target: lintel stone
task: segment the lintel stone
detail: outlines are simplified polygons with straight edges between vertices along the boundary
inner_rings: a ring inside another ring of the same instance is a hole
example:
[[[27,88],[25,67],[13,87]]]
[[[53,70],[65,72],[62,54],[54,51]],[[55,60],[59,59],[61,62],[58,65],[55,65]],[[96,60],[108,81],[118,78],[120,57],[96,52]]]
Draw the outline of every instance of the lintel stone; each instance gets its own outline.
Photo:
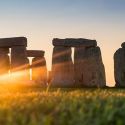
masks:
[[[39,50],[27,50],[26,53],[27,53],[27,57],[44,57],[45,51]]]
[[[59,46],[72,47],[82,47],[80,46],[89,47],[96,47],[97,45],[97,44],[96,40],[92,40],[80,38],[76,39],[72,38],[60,39],[57,38],[53,39],[53,45],[55,46]]]
[[[0,41],[0,47],[5,47],[10,48],[14,46],[27,46],[27,38],[25,37],[14,37],[10,38],[1,38]]]

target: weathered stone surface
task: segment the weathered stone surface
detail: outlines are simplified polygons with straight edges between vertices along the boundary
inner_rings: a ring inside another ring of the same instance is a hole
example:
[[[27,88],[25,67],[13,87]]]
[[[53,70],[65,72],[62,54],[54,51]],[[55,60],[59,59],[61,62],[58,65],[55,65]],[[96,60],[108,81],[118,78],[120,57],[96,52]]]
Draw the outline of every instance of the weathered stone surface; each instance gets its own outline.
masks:
[[[125,50],[122,48],[121,48],[117,50],[114,55],[114,73],[115,77],[116,87],[125,87]]]
[[[75,48],[74,59],[74,66],[75,76],[75,80],[76,86],[81,87],[102,87],[106,86],[105,73],[104,64],[103,66],[102,59],[100,49],[99,47],[93,47],[89,48],[81,47],[77,47]]]
[[[0,41],[0,47],[6,47],[10,48],[14,46],[27,46],[27,38],[23,37],[15,37],[11,38],[1,38]]]
[[[72,47],[82,47],[80,46],[89,47],[96,47],[97,45],[97,44],[96,40],[82,39],[83,38],[76,39],[72,38],[62,39],[55,38],[54,40],[53,38],[53,45],[55,46],[59,46]]]
[[[10,63],[9,56],[8,55],[0,54],[0,73],[1,75],[6,74],[9,72],[10,67]]]
[[[56,87],[74,87],[74,72],[73,63],[71,57],[71,48],[69,47],[54,47],[53,51],[52,66],[52,75],[51,86]]]
[[[47,85],[47,70],[46,61],[44,57],[35,57],[34,59],[33,57],[32,64],[32,80],[36,81],[36,82],[40,83],[45,86]]]
[[[27,52],[27,57],[44,57],[45,51],[39,50],[29,50],[25,51]]]

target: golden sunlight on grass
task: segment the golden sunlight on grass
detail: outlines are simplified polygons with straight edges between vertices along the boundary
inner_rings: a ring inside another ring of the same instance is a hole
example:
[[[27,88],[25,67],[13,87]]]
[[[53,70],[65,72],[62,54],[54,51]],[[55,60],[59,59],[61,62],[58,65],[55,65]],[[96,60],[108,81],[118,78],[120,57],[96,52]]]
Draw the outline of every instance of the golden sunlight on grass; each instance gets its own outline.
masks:
[[[66,89],[44,89],[40,87],[34,86],[27,87],[27,86],[15,88],[9,87],[5,84],[6,85],[0,85],[0,123],[3,125],[9,125],[13,124],[14,125],[84,125],[91,125],[92,121],[94,125],[113,125],[111,124],[118,125],[124,125],[125,123],[124,117],[125,115],[125,111],[124,113],[125,107],[125,91],[121,89]]]

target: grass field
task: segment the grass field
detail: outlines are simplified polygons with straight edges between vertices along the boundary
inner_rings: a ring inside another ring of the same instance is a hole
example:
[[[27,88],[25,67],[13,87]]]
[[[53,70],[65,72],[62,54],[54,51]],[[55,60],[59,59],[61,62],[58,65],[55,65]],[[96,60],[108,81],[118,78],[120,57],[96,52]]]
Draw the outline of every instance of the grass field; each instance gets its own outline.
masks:
[[[125,90],[123,89],[44,89],[39,86],[24,86],[26,85],[20,86],[14,86],[0,85],[0,125],[125,125]]]

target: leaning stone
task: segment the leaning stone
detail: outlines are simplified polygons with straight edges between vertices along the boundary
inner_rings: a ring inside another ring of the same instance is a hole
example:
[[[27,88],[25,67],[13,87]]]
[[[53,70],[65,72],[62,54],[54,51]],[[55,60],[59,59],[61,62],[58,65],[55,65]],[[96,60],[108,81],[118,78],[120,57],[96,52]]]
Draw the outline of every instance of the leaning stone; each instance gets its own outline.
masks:
[[[114,55],[114,73],[115,77],[116,87],[125,87],[125,50],[122,48],[121,48],[117,50]]]
[[[27,57],[44,57],[45,51],[39,50],[29,50],[25,51],[27,52]]]
[[[27,46],[27,38],[23,37],[15,37],[11,38],[1,38],[0,41],[0,47],[6,47],[10,48],[14,46]]]
[[[76,86],[81,87],[105,87],[106,83],[105,75],[105,71],[104,66],[102,61],[101,52],[99,47],[93,47],[89,48],[81,47],[76,47],[75,49],[74,58],[74,62],[75,80]]]
[[[48,85],[47,84],[47,70],[46,61],[44,57],[35,57],[34,59],[33,57],[32,64],[32,80],[36,81],[36,82],[40,83],[44,86]]]
[[[54,40],[53,38],[53,45],[55,46],[59,46],[72,47],[82,47],[80,46],[89,47],[96,47],[97,45],[97,44],[96,40],[82,39],[83,38],[76,39],[72,38],[62,39],[55,38]]]
[[[53,51],[52,64],[52,73],[51,86],[54,87],[74,87],[74,72],[73,63],[71,57],[71,48],[69,47],[54,47]]]

